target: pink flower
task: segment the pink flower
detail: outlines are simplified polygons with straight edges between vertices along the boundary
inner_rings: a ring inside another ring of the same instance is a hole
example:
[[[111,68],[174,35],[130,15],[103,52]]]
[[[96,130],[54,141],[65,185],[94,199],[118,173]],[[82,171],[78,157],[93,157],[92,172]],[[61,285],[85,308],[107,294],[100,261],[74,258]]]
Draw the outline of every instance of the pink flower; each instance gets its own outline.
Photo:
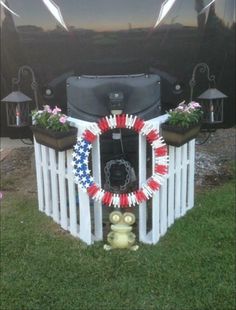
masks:
[[[63,116],[61,116],[59,120],[61,122],[59,123],[65,124],[67,120],[67,118],[64,114]]]
[[[4,193],[0,192],[0,201],[3,197],[3,194]]]
[[[195,109],[197,108],[201,108],[201,105],[197,102],[196,102],[193,101],[189,103],[189,106]]]
[[[59,113],[57,112],[61,112],[61,109],[56,106],[55,107],[52,111],[52,113],[55,115]]]

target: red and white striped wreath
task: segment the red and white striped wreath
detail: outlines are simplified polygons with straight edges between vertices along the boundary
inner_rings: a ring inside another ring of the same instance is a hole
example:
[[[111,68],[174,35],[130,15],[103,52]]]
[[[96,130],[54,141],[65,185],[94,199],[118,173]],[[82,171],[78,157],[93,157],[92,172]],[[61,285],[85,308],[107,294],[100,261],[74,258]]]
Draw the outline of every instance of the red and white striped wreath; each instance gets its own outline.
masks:
[[[140,118],[139,117],[126,114],[120,115],[111,115],[100,119],[97,123],[93,123],[83,132],[82,136],[78,138],[76,145],[74,146],[73,159],[73,171],[75,175],[75,180],[81,188],[85,190],[91,198],[102,203],[103,205],[121,208],[135,206],[151,198],[156,191],[158,191],[163,180],[168,171],[168,154],[167,147],[159,133],[153,126],[151,122],[147,122]],[[132,192],[119,194],[106,191],[97,184],[94,181],[88,166],[88,158],[92,147],[92,143],[96,140],[98,136],[108,131],[116,128],[120,129],[125,128],[132,130],[140,134],[144,135],[151,146],[153,150],[155,167],[154,165],[154,172],[151,177],[147,179],[145,183],[137,190]]]

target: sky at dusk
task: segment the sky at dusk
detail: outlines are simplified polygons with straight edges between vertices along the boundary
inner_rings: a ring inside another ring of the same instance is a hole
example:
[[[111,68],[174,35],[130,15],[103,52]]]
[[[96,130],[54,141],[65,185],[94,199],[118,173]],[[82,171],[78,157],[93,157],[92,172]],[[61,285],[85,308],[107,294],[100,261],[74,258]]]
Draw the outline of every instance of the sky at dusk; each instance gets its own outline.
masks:
[[[156,22],[160,12],[162,0],[74,0],[53,0],[59,7],[65,23],[67,27],[73,26],[76,28],[80,28],[98,30],[117,30],[122,29],[148,27],[152,28]],[[8,0],[9,7],[21,17],[14,17],[15,25],[35,25],[42,27],[46,30],[54,29],[59,24],[46,7],[42,0]],[[176,0],[174,4],[162,22],[167,24],[174,23],[179,23],[188,26],[196,26],[197,22],[197,13],[195,9],[195,0]],[[225,15],[230,9],[228,4],[234,0],[216,0],[216,10],[221,15]],[[212,1],[205,0],[205,5]]]

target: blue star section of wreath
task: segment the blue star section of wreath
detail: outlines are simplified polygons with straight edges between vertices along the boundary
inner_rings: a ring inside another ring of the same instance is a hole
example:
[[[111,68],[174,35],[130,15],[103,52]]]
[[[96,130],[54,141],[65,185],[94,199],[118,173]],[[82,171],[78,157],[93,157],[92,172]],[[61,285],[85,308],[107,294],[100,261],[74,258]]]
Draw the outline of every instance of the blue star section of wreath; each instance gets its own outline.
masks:
[[[81,138],[79,138],[77,143],[74,147],[74,153],[72,154],[73,158],[73,171],[75,175],[76,179],[76,180],[80,185],[82,188],[86,189],[94,183],[92,178],[90,172],[88,165],[88,159],[92,145],[91,143]]]

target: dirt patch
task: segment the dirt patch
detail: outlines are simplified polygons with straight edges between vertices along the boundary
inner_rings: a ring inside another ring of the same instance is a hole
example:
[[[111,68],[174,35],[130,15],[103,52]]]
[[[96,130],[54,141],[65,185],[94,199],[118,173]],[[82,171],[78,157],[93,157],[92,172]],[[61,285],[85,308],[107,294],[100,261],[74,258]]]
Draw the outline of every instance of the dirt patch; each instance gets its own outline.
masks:
[[[228,129],[221,129],[211,134],[207,142],[201,145],[196,144],[195,174],[195,177],[197,188],[201,189],[203,187],[210,187],[222,184],[226,181],[233,178],[234,176],[233,162],[235,161],[236,138],[236,128],[235,127]],[[198,138],[195,142],[198,143]]]
[[[34,147],[23,147],[21,148],[13,149],[8,154],[1,162],[1,190],[4,191],[16,192],[20,192],[25,195],[27,194],[32,195],[37,195],[36,177],[34,161]]]

